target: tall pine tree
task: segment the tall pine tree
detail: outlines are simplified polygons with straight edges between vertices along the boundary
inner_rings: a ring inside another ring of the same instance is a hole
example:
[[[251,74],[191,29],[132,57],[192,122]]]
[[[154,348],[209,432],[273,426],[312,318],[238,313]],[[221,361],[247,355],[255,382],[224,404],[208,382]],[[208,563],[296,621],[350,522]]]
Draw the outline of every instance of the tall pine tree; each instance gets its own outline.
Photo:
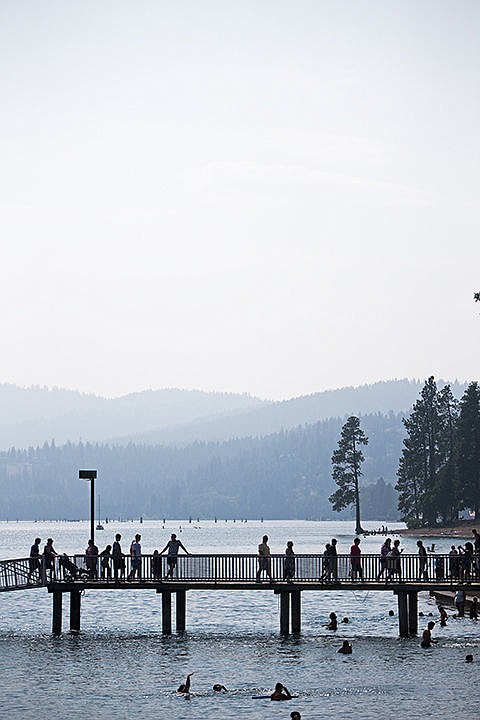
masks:
[[[362,474],[361,467],[364,460],[360,445],[368,445],[368,440],[360,426],[359,417],[350,416],[342,428],[337,450],[332,454],[332,476],[338,486],[338,490],[333,493],[329,499],[335,511],[340,511],[355,504],[356,518],[356,534],[364,532],[361,526],[360,510],[359,479]]]

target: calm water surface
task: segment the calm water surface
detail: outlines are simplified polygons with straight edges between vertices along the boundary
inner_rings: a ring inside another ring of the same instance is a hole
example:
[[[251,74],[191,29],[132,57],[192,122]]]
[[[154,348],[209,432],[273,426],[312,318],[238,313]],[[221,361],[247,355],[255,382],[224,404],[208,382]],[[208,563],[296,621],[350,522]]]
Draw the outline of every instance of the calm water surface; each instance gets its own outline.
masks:
[[[396,600],[391,592],[303,592],[302,597],[302,637],[285,639],[280,636],[278,597],[271,592],[210,592],[192,591],[187,594],[187,636],[164,638],[161,633],[161,597],[152,591],[86,591],[82,601],[82,634],[77,638],[65,633],[56,639],[51,636],[51,596],[43,589],[0,594],[0,674],[3,684],[0,704],[3,716],[10,718],[62,720],[74,714],[97,718],[160,718],[196,720],[209,717],[289,720],[292,709],[299,709],[304,719],[335,718],[354,715],[357,720],[375,718],[437,718],[473,716],[477,712],[480,657],[480,624],[466,619],[449,619],[446,628],[434,627],[438,645],[427,652],[419,647],[419,638],[399,639]],[[143,553],[162,548],[174,530],[191,552],[255,552],[262,535],[268,533],[272,552],[284,552],[287,538],[294,540],[296,553],[320,552],[332,536],[339,538],[339,552],[348,552],[353,538],[351,522],[270,522],[259,523],[168,522],[163,529],[161,523],[110,523],[103,532],[97,532],[97,544],[102,548],[120,531],[126,551],[135,532],[141,532]],[[88,538],[88,523],[9,523],[0,523],[0,558],[26,557],[34,537],[53,537],[58,552],[83,552]],[[298,698],[284,704],[252,699],[252,695],[268,694],[279,680]],[[351,619],[334,634],[323,627],[331,611]],[[191,699],[176,695],[176,687],[193,671]],[[419,597],[419,611],[439,616],[426,592]],[[374,537],[362,540],[363,553],[378,552],[382,538]],[[336,652],[345,637],[353,642],[353,655],[344,657]],[[227,695],[217,695],[210,689],[218,681],[230,689]],[[401,539],[406,552],[416,550],[415,539]],[[436,539],[438,552],[449,550],[450,541]],[[466,652],[472,652],[476,661],[470,666],[463,663]],[[64,627],[68,627],[68,600],[64,608]]]

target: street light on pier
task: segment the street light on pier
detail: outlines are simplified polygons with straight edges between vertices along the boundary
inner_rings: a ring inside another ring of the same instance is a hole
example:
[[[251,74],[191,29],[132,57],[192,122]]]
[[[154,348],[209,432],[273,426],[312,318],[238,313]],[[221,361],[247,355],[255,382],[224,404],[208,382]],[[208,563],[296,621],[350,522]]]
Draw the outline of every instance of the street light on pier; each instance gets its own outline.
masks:
[[[94,517],[95,513],[94,498],[95,498],[94,487],[95,480],[97,476],[97,470],[79,470],[79,479],[89,480],[91,484],[90,519],[90,536],[93,542],[94,540],[94,534],[95,526]]]

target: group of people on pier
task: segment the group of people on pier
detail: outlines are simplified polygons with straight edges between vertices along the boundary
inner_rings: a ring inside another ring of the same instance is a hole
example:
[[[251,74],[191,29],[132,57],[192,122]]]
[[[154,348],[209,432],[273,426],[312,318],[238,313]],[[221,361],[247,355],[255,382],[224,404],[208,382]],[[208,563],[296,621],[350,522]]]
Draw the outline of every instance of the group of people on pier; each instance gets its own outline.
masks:
[[[74,579],[83,575],[93,579],[98,579],[100,565],[100,578],[107,581],[112,579],[117,582],[142,579],[142,558],[141,535],[137,532],[129,547],[130,569],[126,576],[126,556],[121,547],[121,534],[117,533],[112,545],[108,544],[101,552],[93,539],[89,539],[85,553],[85,569],[79,567],[70,561],[66,554],[59,554],[53,546],[53,539],[48,537],[42,553],[40,549],[41,538],[35,538],[34,542],[30,549],[28,580],[44,578],[50,582],[56,579],[56,559],[70,577]],[[177,562],[178,554],[181,548],[187,555],[189,552],[173,532],[170,539],[161,551],[155,550],[150,559],[150,569],[149,576],[155,580],[162,580],[161,555],[167,551],[167,565],[168,571],[165,580],[172,579]]]
[[[85,553],[85,568],[73,567],[66,555],[60,556],[54,548],[52,538],[48,538],[42,552],[40,548],[41,538],[36,538],[30,550],[28,579],[44,574],[45,579],[52,581],[56,576],[55,558],[74,577],[84,575],[92,579],[108,580],[120,581],[142,580],[142,571],[152,580],[162,580],[162,555],[166,552],[167,572],[163,580],[173,580],[179,551],[191,554],[173,532],[162,550],[155,549],[147,562],[142,565],[141,535],[137,533],[131,543],[127,554],[123,552],[121,545],[121,534],[117,533],[113,542],[100,551],[93,539],[89,539]],[[432,569],[436,580],[452,579],[462,583],[480,577],[480,534],[473,528],[473,540],[457,546],[452,545],[447,558],[440,554],[429,563],[427,552],[422,540],[418,540],[417,581],[428,581]],[[261,584],[264,574],[272,584],[279,579],[293,584],[296,572],[296,564],[293,540],[287,540],[281,575],[275,579],[272,575],[271,552],[268,543],[268,536],[264,535],[258,547],[258,561],[255,581]],[[400,540],[387,537],[381,546],[375,577],[368,577],[368,580],[383,581],[402,580],[402,572]],[[335,537],[325,544],[322,560],[321,583],[339,582],[338,543]],[[361,537],[355,537],[349,551],[349,561],[348,576],[351,581],[364,580],[364,567],[362,562]],[[131,559],[127,574],[126,556]]]

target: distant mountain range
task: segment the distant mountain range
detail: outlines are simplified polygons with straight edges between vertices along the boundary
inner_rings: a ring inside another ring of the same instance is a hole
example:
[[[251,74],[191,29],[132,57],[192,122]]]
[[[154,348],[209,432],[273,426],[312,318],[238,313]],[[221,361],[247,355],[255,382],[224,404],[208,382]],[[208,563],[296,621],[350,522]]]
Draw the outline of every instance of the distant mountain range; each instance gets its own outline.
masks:
[[[106,442],[117,445],[132,443],[153,445],[164,444],[183,446],[198,441],[207,442],[228,440],[232,438],[261,436],[331,418],[341,418],[353,414],[363,415],[374,413],[406,413],[417,398],[424,381],[401,379],[322,392],[278,402],[265,401],[247,394],[212,393],[195,390],[190,391],[177,389],[149,390],[110,399],[63,389],[35,387],[23,388],[8,384],[0,384],[0,449],[36,447],[53,440],[58,444],[83,442]],[[454,382],[450,385],[455,396],[460,397],[467,385]]]

